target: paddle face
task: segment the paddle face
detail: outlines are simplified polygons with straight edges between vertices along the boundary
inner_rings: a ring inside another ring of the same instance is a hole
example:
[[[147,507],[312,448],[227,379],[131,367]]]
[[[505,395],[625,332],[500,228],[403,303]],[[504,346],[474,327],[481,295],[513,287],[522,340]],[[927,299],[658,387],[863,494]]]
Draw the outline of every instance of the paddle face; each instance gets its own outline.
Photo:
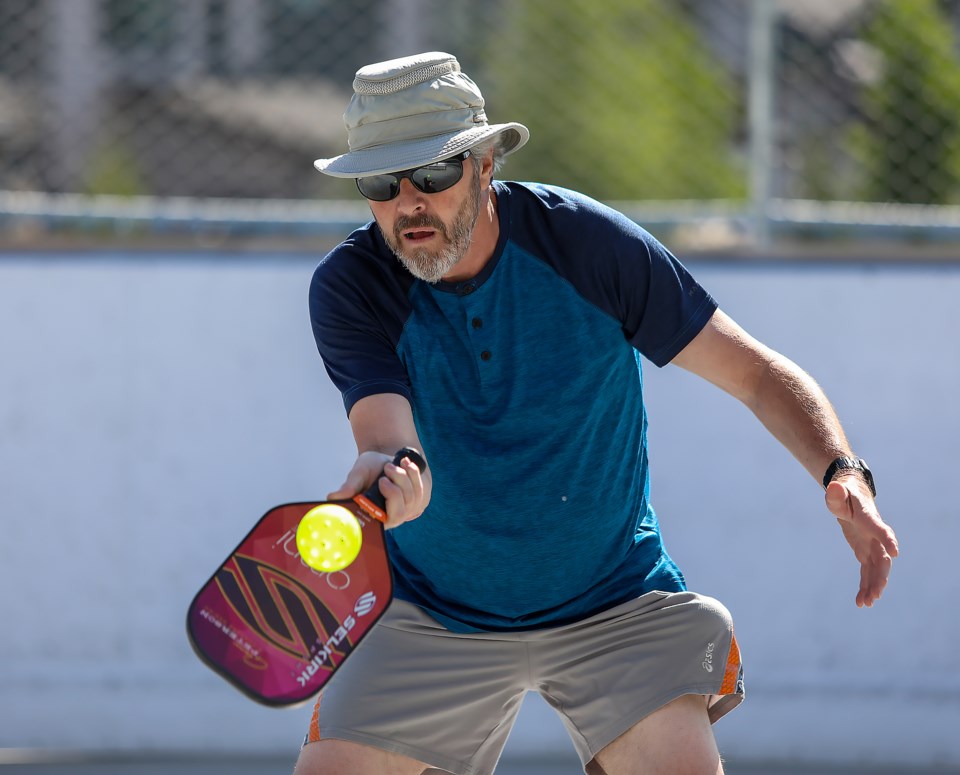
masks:
[[[254,700],[272,706],[289,706],[306,702],[319,691],[387,609],[392,595],[392,581],[385,547],[383,525],[352,500],[335,502],[355,513],[362,529],[362,545],[356,560],[344,569],[326,574],[309,568],[301,559],[296,547],[296,532],[302,516],[321,503],[294,503],[276,507],[267,512],[194,597],[187,614],[187,634],[196,653],[208,666]]]

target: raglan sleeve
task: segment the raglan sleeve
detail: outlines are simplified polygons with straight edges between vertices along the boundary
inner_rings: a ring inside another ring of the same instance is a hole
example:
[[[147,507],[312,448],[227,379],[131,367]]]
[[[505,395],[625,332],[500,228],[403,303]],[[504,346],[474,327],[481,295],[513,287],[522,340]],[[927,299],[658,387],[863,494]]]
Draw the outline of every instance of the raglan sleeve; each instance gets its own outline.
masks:
[[[411,399],[410,381],[396,349],[403,321],[402,296],[376,268],[366,270],[363,255],[355,256],[341,250],[329,254],[314,271],[309,290],[309,312],[316,345],[330,379],[341,393],[347,415],[358,401],[367,396],[383,393],[396,393]]]
[[[665,366],[702,330],[718,307],[717,301],[694,277],[684,264],[651,234],[631,223],[628,227],[628,239],[618,247],[613,271],[617,272],[616,298],[625,336],[635,348],[657,366]]]
[[[562,234],[558,250],[566,255],[566,271],[583,294],[598,306],[619,321],[624,336],[631,345],[658,367],[666,365],[702,330],[717,308],[717,302],[678,259],[655,237],[621,212],[580,194],[564,191],[564,205],[558,208],[557,218]]]
[[[538,196],[535,221],[537,232],[550,235],[532,243],[540,246],[540,252],[556,263],[557,271],[571,282],[583,296],[620,323],[623,335],[631,345],[657,366],[665,366],[702,330],[717,308],[717,302],[678,259],[650,233],[624,214],[589,197],[568,190],[542,186],[533,190]]]

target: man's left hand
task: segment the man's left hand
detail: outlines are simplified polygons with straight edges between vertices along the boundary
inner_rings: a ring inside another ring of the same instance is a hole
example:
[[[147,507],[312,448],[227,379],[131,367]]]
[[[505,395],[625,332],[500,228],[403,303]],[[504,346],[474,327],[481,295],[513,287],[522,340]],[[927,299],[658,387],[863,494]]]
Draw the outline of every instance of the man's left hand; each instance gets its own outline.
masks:
[[[825,496],[826,505],[837,519],[845,536],[861,566],[860,586],[856,600],[857,607],[871,607],[880,597],[887,584],[893,560],[899,553],[898,543],[894,532],[881,518],[867,484],[854,475],[837,478],[828,485]]]

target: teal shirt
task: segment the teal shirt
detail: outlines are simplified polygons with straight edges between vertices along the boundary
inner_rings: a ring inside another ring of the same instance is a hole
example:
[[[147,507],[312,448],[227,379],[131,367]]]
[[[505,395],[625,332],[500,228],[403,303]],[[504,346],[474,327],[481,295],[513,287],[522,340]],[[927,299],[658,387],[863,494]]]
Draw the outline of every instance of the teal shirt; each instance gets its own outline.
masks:
[[[354,234],[319,266],[311,290],[311,309],[319,350],[349,409],[361,396],[392,391],[407,396],[433,475],[432,501],[422,516],[387,533],[397,596],[420,605],[451,629],[463,631],[546,627],[576,620],[651,590],[683,590],[683,575],[665,551],[651,503],[641,353],[659,366],[670,361],[708,321],[717,304],[658,241],[624,216],[576,193],[548,186],[495,183],[501,235],[493,257],[478,277],[458,284],[427,284],[410,277],[387,249],[374,225]]]

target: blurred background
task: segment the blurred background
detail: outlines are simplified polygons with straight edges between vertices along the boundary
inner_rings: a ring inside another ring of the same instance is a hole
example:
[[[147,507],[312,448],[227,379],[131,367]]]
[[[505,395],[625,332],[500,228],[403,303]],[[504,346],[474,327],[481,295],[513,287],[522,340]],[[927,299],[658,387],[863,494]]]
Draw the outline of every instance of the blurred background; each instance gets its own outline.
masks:
[[[615,205],[666,243],[747,330],[807,368],[823,385],[877,477],[881,509],[898,531],[903,549],[887,594],[873,611],[856,610],[857,566],[822,505],[820,490],[742,407],[685,375],[646,365],[654,504],[691,587],[721,598],[733,612],[746,662],[748,701],[716,729],[731,772],[960,771],[956,542],[960,539],[953,483],[958,452],[960,244],[960,2],[954,0],[237,0],[0,0],[0,765],[53,760],[78,773],[82,757],[166,757],[160,771],[184,771],[189,757],[206,757],[205,773],[223,756],[241,754],[254,771],[288,771],[310,710],[281,712],[254,706],[202,666],[189,651],[182,622],[191,596],[262,512],[275,503],[316,498],[337,486],[355,455],[349,427],[313,346],[306,310],[306,287],[318,258],[370,215],[352,183],[317,174],[311,162],[346,150],[342,116],[359,66],[428,49],[453,52],[484,92],[491,121],[523,121],[532,142],[508,161],[503,177],[569,186]],[[532,696],[507,747],[504,766],[563,775],[577,771],[571,747],[547,707]]]
[[[951,0],[603,0],[487,0],[354,0],[5,0],[0,6],[0,204],[6,239],[24,242],[66,228],[155,232],[207,229],[226,234],[317,233],[345,216],[328,200],[356,200],[351,182],[310,174],[309,161],[346,150],[342,116],[355,70],[367,63],[422,50],[451,50],[483,88],[492,120],[522,120],[536,134],[536,152],[511,159],[511,177],[559,183],[623,205],[649,225],[665,224],[697,247],[749,243],[768,238],[911,235],[927,241],[954,237],[960,200],[960,4]],[[172,197],[202,198],[200,203],[169,202]]]

